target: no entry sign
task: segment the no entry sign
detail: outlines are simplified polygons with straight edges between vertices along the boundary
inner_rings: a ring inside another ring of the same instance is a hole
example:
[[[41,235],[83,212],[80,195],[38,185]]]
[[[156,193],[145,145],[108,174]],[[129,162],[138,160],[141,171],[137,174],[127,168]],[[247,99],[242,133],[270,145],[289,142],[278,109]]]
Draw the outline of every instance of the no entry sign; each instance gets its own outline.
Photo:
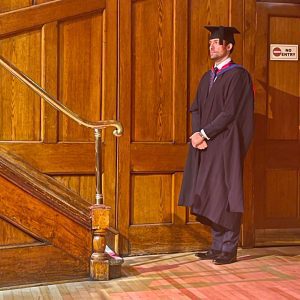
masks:
[[[284,60],[293,61],[298,60],[298,45],[294,45],[276,44],[271,44],[270,47],[270,60]]]

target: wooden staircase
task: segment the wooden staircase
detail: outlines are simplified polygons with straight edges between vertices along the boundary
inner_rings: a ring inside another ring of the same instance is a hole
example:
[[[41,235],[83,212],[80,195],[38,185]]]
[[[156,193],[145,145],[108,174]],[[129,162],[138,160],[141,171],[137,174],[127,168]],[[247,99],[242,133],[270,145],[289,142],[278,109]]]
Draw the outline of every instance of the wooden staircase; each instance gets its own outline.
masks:
[[[92,251],[92,236],[89,203],[53,179],[39,172],[8,152],[5,148],[0,148],[0,263],[0,287],[16,286],[30,284],[55,282],[63,280],[77,280],[89,278],[89,264]]]

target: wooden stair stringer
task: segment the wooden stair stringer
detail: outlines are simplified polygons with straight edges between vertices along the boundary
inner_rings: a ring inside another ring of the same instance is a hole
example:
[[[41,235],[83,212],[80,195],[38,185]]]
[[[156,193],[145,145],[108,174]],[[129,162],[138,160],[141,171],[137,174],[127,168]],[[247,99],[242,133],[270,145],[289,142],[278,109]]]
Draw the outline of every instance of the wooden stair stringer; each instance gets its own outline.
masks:
[[[39,199],[55,209],[56,209],[83,226],[90,230],[91,229],[90,214],[89,208],[90,204],[75,193],[54,179],[49,176],[45,175],[23,161],[18,157],[14,155],[1,146],[0,149],[0,175],[21,188],[28,193]]]
[[[89,208],[90,204],[55,180],[41,173],[4,149],[0,147],[0,218],[11,224],[20,230],[36,239],[37,243],[17,244],[12,246],[0,245],[0,287],[47,282],[85,278],[89,278],[89,263],[92,250],[92,234]],[[18,273],[19,269],[23,270]]]

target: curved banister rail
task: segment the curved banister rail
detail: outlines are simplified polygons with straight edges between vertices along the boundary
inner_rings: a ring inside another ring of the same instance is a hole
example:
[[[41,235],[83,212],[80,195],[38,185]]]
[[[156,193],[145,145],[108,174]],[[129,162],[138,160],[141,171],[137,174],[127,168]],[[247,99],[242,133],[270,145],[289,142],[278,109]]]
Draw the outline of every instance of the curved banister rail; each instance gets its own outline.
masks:
[[[114,120],[98,121],[96,122],[83,119],[68,108],[48,93],[41,87],[35,82],[21,71],[14,65],[2,56],[0,56],[0,65],[4,67],[7,70],[13,75],[29,87],[56,109],[69,117],[79,124],[89,128],[96,129],[103,129],[109,127],[113,127],[117,128],[112,132],[116,136],[121,136],[123,133],[123,128],[120,122]]]

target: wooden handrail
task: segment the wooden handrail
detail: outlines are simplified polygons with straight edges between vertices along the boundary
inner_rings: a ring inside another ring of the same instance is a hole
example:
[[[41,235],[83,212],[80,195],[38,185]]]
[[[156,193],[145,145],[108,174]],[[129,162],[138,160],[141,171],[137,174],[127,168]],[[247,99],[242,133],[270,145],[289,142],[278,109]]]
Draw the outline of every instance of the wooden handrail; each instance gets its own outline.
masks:
[[[123,128],[120,122],[114,120],[96,121],[98,122],[86,120],[82,118],[76,114],[52,96],[25,74],[21,71],[13,64],[7,60],[2,56],[0,56],[0,65],[2,66],[13,75],[29,87],[40,96],[56,109],[69,117],[79,124],[89,128],[96,129],[103,129],[109,127],[114,127],[116,128],[113,133],[116,136],[121,136],[123,133]]]

